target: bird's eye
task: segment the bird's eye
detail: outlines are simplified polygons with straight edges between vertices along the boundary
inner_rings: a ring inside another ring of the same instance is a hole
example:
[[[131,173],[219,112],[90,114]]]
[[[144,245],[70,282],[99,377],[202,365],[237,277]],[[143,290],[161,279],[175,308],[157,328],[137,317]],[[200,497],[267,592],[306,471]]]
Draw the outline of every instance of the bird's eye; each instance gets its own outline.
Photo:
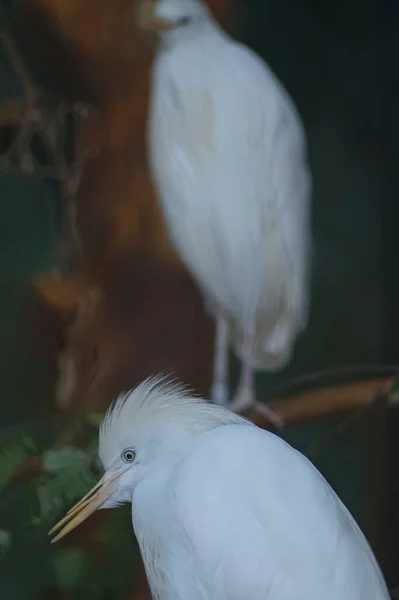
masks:
[[[134,450],[130,449],[127,449],[123,451],[121,457],[124,462],[128,463],[132,463],[135,459],[136,454]]]

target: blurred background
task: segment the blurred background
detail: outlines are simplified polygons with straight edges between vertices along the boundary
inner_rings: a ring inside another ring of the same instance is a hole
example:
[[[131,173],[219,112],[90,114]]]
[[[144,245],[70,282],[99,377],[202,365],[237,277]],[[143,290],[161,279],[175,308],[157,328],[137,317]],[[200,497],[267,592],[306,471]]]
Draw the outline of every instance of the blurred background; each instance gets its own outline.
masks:
[[[146,165],[145,137],[149,76],[155,40],[137,34],[133,0],[0,0],[0,597],[5,600],[57,599],[142,600],[149,598],[144,573],[130,525],[130,507],[97,514],[59,545],[50,546],[47,531],[73,502],[88,490],[100,471],[96,456],[97,428],[101,415],[115,395],[153,373],[167,368],[206,396],[211,382],[213,323],[205,314],[199,293],[168,242]],[[208,0],[223,27],[262,55],[291,94],[305,123],[314,183],[313,208],[314,247],[311,319],[289,367],[278,375],[260,375],[257,380],[259,399],[274,401],[288,423],[281,435],[315,462],[365,530],[392,589],[399,585],[399,539],[398,430],[396,373],[399,369],[398,170],[399,103],[399,2],[395,0],[365,0],[361,3],[317,0]]]

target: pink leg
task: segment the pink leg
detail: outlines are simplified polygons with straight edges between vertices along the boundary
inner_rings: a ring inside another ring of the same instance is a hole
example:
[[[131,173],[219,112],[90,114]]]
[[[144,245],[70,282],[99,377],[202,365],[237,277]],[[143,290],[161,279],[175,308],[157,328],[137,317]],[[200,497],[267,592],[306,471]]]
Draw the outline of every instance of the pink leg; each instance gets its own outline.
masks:
[[[242,364],[240,378],[236,393],[229,407],[235,412],[242,412],[252,406],[255,402],[254,381],[254,374],[251,366],[247,361],[243,361]]]
[[[229,397],[228,382],[228,324],[224,317],[219,313],[216,318],[215,346],[214,357],[214,366],[213,383],[211,391],[211,398],[214,403],[220,405],[226,405]]]
[[[266,404],[256,401],[254,386],[254,371],[251,365],[251,359],[254,336],[252,331],[248,333],[245,342],[245,347],[239,384],[238,388],[229,408],[235,412],[241,413],[252,408],[257,412],[269,420],[277,428],[281,428],[283,423],[281,418],[273,411],[266,406]]]

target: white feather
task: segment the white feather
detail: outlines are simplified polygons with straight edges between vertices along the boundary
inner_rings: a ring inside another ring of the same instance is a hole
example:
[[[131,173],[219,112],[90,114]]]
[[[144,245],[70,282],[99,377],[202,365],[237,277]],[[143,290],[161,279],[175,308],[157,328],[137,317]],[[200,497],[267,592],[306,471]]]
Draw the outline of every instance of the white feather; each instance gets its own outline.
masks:
[[[297,336],[306,325],[308,316],[309,216],[311,181],[306,159],[305,137],[297,112],[285,91],[264,62],[248,48],[233,41],[209,17],[205,22],[166,41],[158,55],[154,69],[149,135],[151,165],[170,235],[181,256],[210,302],[222,309],[232,326],[237,350],[241,355],[243,334],[248,323],[254,320],[257,334],[253,356],[253,365],[277,370],[288,362]]]
[[[305,458],[272,434],[253,427],[227,425],[205,433],[194,442],[178,469],[166,474],[168,479],[153,477],[138,487],[133,499],[133,521],[144,557],[157,552],[157,561],[146,565],[154,597],[164,600],[243,600],[388,600],[389,596],[378,566],[363,535],[354,520],[323,478]]]
[[[161,429],[170,427],[174,422],[180,429],[183,422],[186,432],[192,434],[204,431],[226,422],[235,423],[249,422],[242,417],[230,411],[226,411],[212,405],[201,398],[188,394],[189,388],[166,374],[160,374],[148,378],[131,391],[121,394],[109,408],[100,429],[99,444],[99,457],[106,470],[120,454],[124,448],[129,447],[129,441],[132,436],[132,431],[139,431],[143,428]]]
[[[205,402],[189,395],[173,382],[170,386],[165,378],[155,378],[144,382],[116,404],[107,417],[100,436],[100,456],[115,469],[119,469],[118,457],[122,447],[134,447],[137,454],[135,461],[112,499],[112,505],[131,497],[133,525],[137,536],[154,600],[366,600],[389,600],[388,592],[378,565],[367,542],[353,518],[323,477],[305,457],[272,433],[262,430],[228,410]]]

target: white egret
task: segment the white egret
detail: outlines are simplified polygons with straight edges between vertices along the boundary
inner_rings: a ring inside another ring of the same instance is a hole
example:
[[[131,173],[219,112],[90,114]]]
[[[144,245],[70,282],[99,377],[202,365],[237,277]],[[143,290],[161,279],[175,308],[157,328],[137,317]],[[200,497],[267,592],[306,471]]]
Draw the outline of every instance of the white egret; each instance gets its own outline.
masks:
[[[140,4],[139,24],[160,33],[160,42],[153,70],[152,95],[148,127],[150,167],[171,238],[185,264],[195,279],[216,319],[214,379],[211,395],[214,402],[225,405],[228,400],[228,342],[231,341],[242,362],[240,384],[229,408],[241,412],[255,405],[277,425],[281,424],[276,414],[256,403],[253,388],[253,369],[263,369],[271,372],[283,369],[290,360],[295,342],[308,320],[309,288],[310,210],[311,178],[307,163],[305,134],[298,114],[287,93],[265,63],[250,49],[234,41],[220,27],[200,0],[147,0]]]
[[[231,411],[189,395],[180,386],[156,376],[145,381],[128,394],[121,396],[109,410],[100,429],[99,454],[106,473],[97,485],[49,533],[65,525],[54,541],[64,536],[97,509],[115,507],[126,502],[132,502],[132,519],[154,600],[389,600],[389,594],[374,555],[354,519],[322,476],[306,458],[273,433],[261,429]]]

